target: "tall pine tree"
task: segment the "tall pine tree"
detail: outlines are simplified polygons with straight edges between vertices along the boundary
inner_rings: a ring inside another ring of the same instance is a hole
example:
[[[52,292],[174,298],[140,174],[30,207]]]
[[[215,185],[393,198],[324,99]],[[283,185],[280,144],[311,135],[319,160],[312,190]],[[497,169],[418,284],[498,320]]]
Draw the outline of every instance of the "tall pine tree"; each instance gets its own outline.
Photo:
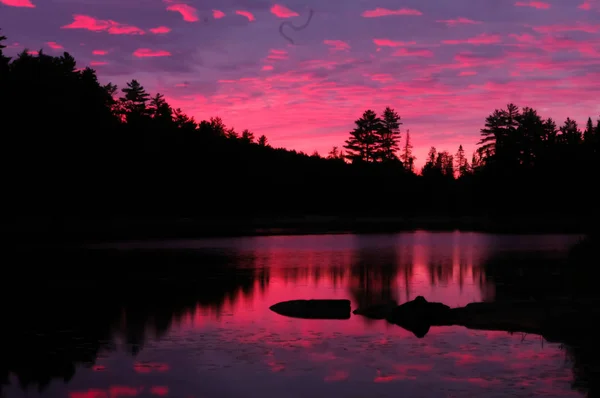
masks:
[[[378,138],[377,136],[378,141],[377,156],[381,161],[388,161],[397,160],[398,158],[396,154],[399,148],[401,118],[395,110],[389,107],[386,107],[383,113],[381,121],[381,129],[377,131]]]
[[[373,110],[368,110],[363,113],[361,118],[355,121],[356,128],[350,132],[350,137],[346,141],[344,147],[346,150],[346,158],[353,162],[372,162],[376,160],[377,156],[379,132],[382,128],[382,121]]]
[[[406,170],[411,171],[409,172],[414,172],[414,162],[416,158],[412,154],[413,146],[410,139],[410,130],[406,130],[405,142],[402,148],[401,160]]]

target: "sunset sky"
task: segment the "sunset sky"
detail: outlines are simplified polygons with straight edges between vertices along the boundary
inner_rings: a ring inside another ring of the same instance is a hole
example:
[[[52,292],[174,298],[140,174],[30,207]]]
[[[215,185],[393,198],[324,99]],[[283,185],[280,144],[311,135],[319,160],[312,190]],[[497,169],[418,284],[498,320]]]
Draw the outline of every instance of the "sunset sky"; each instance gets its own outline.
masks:
[[[474,149],[486,115],[512,101],[521,106],[529,105],[561,122],[569,115],[583,125],[589,115],[596,119],[600,113],[600,0],[557,0],[535,1],[489,0],[280,0],[71,0],[0,0],[0,27],[8,39],[7,53],[12,56],[26,48],[58,55],[68,50],[82,66],[90,65],[97,70],[102,83],[112,82],[122,87],[126,81],[136,77],[150,92],[163,92],[172,105],[201,120],[220,115],[228,126],[254,131],[258,135],[265,134],[272,145],[325,154],[334,146],[342,146],[353,123],[367,108],[380,111],[388,105],[398,110],[403,120],[402,132],[410,129],[418,165],[422,165],[430,145],[454,153],[461,143],[469,153]],[[315,12],[305,30],[284,29],[294,45],[278,32],[284,20],[300,26],[307,21],[311,8]]]

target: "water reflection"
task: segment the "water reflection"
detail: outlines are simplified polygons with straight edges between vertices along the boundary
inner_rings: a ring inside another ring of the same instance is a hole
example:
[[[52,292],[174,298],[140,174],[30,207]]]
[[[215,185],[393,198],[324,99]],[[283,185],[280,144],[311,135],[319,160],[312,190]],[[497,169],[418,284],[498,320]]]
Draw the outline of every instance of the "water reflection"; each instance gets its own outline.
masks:
[[[134,396],[189,395],[189,390],[174,392],[173,380],[196,377],[189,369],[199,366],[210,374],[235,367],[258,373],[256,361],[264,364],[273,374],[307,378],[306,368],[321,382],[332,384],[366,381],[358,369],[367,365],[376,369],[370,381],[382,386],[392,382],[406,382],[418,390],[418,382],[425,380],[452,395],[467,388],[491,388],[500,391],[533,368],[546,369],[553,361],[570,359],[574,368],[574,386],[582,391],[593,386],[596,356],[590,353],[590,346],[570,345],[566,351],[542,351],[539,341],[525,341],[503,332],[478,332],[435,327],[424,341],[413,340],[411,334],[362,317],[331,324],[307,321],[298,323],[271,315],[267,308],[278,301],[296,298],[350,298],[354,307],[393,300],[402,303],[419,295],[457,307],[473,301],[575,294],[574,284],[567,284],[562,273],[565,251],[578,237],[519,237],[473,234],[417,232],[409,235],[270,237],[122,245],[118,247],[20,253],[16,270],[32,264],[61,264],[60,268],[31,275],[20,289],[29,293],[21,300],[15,300],[14,291],[4,291],[1,339],[0,376],[15,397],[15,383],[23,390],[52,394],[46,389],[52,380],[65,380],[71,398]],[[126,363],[132,377],[144,377],[145,383],[133,386],[110,370]],[[520,387],[541,391],[544,383],[559,383],[563,375],[547,379],[522,379]],[[200,348],[211,358],[187,362],[177,358],[186,350],[195,352]],[[343,393],[316,383],[317,396]],[[286,382],[264,376],[261,383],[275,386]],[[187,365],[174,371],[171,365],[178,360]],[[156,356],[153,360],[142,359],[144,351]],[[504,383],[497,376],[503,372]]]

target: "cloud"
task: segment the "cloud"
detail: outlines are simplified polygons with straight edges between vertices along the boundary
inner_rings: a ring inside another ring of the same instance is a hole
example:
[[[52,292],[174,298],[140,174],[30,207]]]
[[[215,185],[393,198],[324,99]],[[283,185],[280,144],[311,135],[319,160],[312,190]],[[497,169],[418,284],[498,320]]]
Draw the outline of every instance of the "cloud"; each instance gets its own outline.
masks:
[[[226,16],[225,13],[219,10],[212,10],[213,14],[213,18],[216,19],[220,19]]]
[[[377,46],[384,47],[401,47],[409,45],[413,45],[417,43],[413,41],[409,42],[397,41],[395,41],[388,39],[373,39],[373,41]]]
[[[450,27],[454,27],[459,25],[480,24],[483,22],[472,20],[467,18],[461,17],[455,19],[441,20],[435,21],[437,22],[444,23],[448,26]]]
[[[280,18],[288,18],[298,16],[300,15],[297,12],[293,11],[286,7],[278,4],[274,4],[271,8],[270,10],[272,14]]]
[[[262,68],[263,71],[271,71],[275,68],[271,65],[264,65]]]
[[[459,76],[473,76],[477,75],[477,72],[475,71],[461,71],[459,74]]]
[[[92,53],[94,55],[107,55],[108,53],[108,51],[106,50],[93,50]]]
[[[90,61],[90,66],[99,66],[106,65],[109,63],[105,61]]]
[[[178,4],[172,4],[167,7],[167,11],[179,12],[183,18],[184,21],[189,22],[196,22],[199,20],[196,9],[189,5],[180,3]]]
[[[7,6],[15,7],[32,8],[37,7],[33,4],[32,4],[30,0],[0,0],[0,4],[3,4]]]
[[[523,2],[519,1],[515,3],[515,6],[524,7],[529,7],[539,9],[548,9],[551,7],[550,4],[543,2],[539,1],[535,1]]]
[[[141,29],[137,27],[120,23],[110,20],[101,20],[90,16],[78,14],[73,15],[74,20],[72,23],[61,27],[63,29],[80,29],[99,32],[100,31],[104,31],[114,35],[143,35],[145,32]]]
[[[168,27],[164,26],[157,26],[159,27],[149,29],[150,31],[151,32],[155,34],[165,34],[170,32],[172,30]]]
[[[47,42],[48,46],[52,49],[56,50],[65,48],[59,44],[55,42]]]
[[[532,26],[533,30],[539,33],[553,34],[567,32],[576,32],[576,31],[588,33],[596,33],[600,32],[600,24],[593,25],[586,23],[577,22],[571,25],[563,24],[548,25],[536,26]]]
[[[236,10],[235,13],[238,15],[246,17],[249,21],[254,21],[255,19],[254,15],[251,13],[247,11],[240,10]]]
[[[392,53],[392,56],[401,57],[433,57],[434,53],[430,50],[423,49],[419,50],[416,50],[404,48],[401,48]]]
[[[161,50],[153,50],[145,48],[141,48],[136,50],[135,50],[133,54],[134,56],[139,58],[150,57],[167,57],[172,55],[169,51]]]
[[[592,5],[591,0],[585,0],[583,3],[578,6],[578,8],[584,10],[588,10],[588,11],[592,9]]]
[[[389,16],[407,15],[410,16],[419,16],[423,15],[422,12],[415,9],[409,9],[405,8],[394,10],[383,8],[374,8],[376,9],[364,11],[361,15],[362,17],[371,18]]]
[[[484,45],[500,43],[501,39],[500,35],[492,35],[484,33],[474,37],[461,40],[443,40],[442,43],[450,45],[467,44],[478,45]]]
[[[283,50],[274,49],[270,49],[269,54],[266,59],[273,61],[284,60],[288,59],[288,55],[287,51]]]
[[[347,51],[350,49],[350,45],[347,43],[343,41],[339,40],[324,40],[324,44],[330,46],[332,51]]]

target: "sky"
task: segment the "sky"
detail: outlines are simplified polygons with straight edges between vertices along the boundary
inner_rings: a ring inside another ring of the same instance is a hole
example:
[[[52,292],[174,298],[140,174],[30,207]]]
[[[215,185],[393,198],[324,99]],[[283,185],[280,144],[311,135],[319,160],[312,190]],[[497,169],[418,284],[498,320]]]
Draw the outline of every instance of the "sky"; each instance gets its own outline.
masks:
[[[7,54],[13,55],[25,49],[59,55],[66,51],[73,55],[80,65],[95,68],[102,83],[112,82],[121,87],[134,77],[151,93],[162,92],[172,105],[201,121],[219,115],[227,125],[267,135],[270,145],[325,155],[334,146],[342,147],[356,121],[367,108],[380,112],[389,105],[402,116],[402,134],[409,130],[418,166],[423,164],[430,146],[455,153],[461,143],[468,153],[474,151],[486,116],[509,103],[536,108],[544,117],[550,116],[561,122],[569,115],[583,126],[588,117],[597,118],[600,113],[600,0],[556,0],[534,1],[492,0],[177,0],[0,0],[0,28],[8,40]],[[309,22],[303,30],[294,30],[289,24],[299,26]]]

